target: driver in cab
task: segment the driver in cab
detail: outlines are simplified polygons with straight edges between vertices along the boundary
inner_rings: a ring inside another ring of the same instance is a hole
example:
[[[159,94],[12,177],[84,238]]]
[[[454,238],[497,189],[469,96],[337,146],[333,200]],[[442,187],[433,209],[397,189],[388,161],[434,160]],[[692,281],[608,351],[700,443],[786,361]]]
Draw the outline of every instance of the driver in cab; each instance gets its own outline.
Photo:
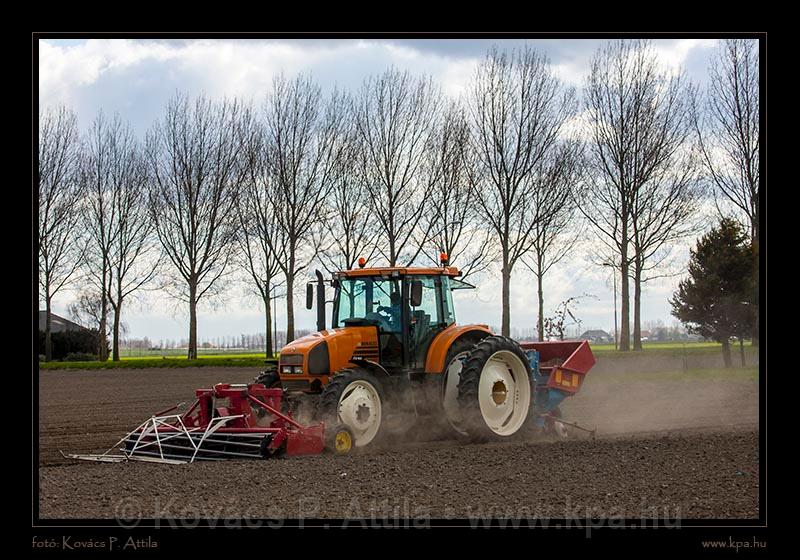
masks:
[[[391,305],[388,307],[382,306],[380,310],[389,317],[385,320],[388,325],[387,331],[399,331],[401,326],[401,295],[399,291],[393,291],[390,296],[390,301]]]

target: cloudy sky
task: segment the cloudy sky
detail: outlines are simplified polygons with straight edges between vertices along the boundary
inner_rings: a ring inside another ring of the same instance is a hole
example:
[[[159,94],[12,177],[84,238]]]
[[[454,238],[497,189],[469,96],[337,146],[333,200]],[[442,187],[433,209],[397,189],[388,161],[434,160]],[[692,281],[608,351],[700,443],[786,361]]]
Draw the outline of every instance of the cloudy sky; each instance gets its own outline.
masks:
[[[391,66],[434,77],[448,96],[459,96],[468,82],[479,59],[493,43],[509,48],[526,42],[518,40],[120,40],[41,40],[39,44],[39,107],[65,103],[76,111],[81,127],[86,128],[100,108],[107,113],[117,112],[131,123],[135,131],[142,135],[159,115],[166,101],[178,90],[218,97],[228,95],[260,100],[276,73],[311,72],[325,89],[336,86],[355,90],[367,76]],[[545,283],[546,313],[567,297],[587,293],[597,299],[586,299],[577,307],[583,328],[613,328],[613,293],[608,272],[589,265],[583,257],[578,256],[554,270]],[[122,320],[129,325],[131,336],[155,339],[185,339],[187,328],[186,311],[175,308],[158,293],[150,293],[132,305]],[[225,301],[203,311],[199,318],[199,339],[263,331],[263,311],[233,288]],[[562,79],[580,89],[593,54],[605,41],[591,39],[540,39],[526,41],[547,54]],[[656,47],[663,62],[673,68],[683,68],[690,79],[704,86],[710,56],[715,52],[716,39],[655,40]],[[484,278],[480,290],[459,294],[457,311],[460,322],[500,323],[499,279]],[[512,328],[530,329],[536,320],[534,279],[520,267],[512,281]],[[660,320],[671,324],[668,300],[678,281],[677,277],[649,284],[643,296],[643,320]],[[55,302],[55,312],[63,315],[74,294],[65,291]],[[313,328],[314,316],[302,308],[297,318],[300,327]],[[688,247],[675,251],[681,261],[688,259]],[[279,308],[278,327],[285,319]]]

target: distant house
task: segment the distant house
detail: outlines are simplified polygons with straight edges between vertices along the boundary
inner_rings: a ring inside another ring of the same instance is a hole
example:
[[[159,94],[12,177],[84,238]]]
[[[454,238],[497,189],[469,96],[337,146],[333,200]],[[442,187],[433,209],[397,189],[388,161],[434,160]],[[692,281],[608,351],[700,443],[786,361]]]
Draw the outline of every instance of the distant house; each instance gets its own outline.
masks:
[[[642,330],[640,333],[640,337],[642,341],[647,341],[651,339],[652,335],[650,331],[648,330]]]
[[[74,322],[55,314],[51,313],[51,332],[55,333],[69,331],[90,330]],[[39,331],[44,332],[46,329],[46,318],[47,314],[46,311],[40,310],[39,313]]]
[[[613,337],[608,333],[602,330],[588,330],[580,335],[579,339],[583,340],[587,340],[594,343],[601,344],[609,344],[614,342]]]

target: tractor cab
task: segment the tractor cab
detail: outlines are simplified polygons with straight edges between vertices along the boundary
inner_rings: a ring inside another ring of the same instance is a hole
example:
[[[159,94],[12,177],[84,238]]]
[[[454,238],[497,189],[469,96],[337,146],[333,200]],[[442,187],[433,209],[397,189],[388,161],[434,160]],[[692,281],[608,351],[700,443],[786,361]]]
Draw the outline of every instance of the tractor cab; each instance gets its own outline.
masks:
[[[363,268],[341,272],[336,275],[333,282],[335,290],[333,305],[332,328],[371,327],[377,330],[377,345],[369,356],[379,362],[387,370],[420,371],[424,369],[429,347],[436,336],[456,322],[451,290],[475,287],[455,278],[460,274],[455,267],[429,268]]]

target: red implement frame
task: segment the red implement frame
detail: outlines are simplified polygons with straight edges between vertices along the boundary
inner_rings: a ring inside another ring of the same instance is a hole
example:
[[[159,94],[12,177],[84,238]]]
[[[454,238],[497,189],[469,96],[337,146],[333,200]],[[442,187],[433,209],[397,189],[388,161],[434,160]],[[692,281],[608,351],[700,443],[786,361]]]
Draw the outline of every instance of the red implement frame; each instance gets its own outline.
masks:
[[[555,388],[573,394],[579,390],[587,373],[596,363],[588,341],[554,341],[552,342],[541,342],[521,343],[521,347],[526,350],[536,350],[539,354],[539,361],[541,374],[550,375],[546,387]],[[547,364],[557,359],[564,361],[559,365],[548,366],[543,364]]]
[[[277,452],[285,443],[286,455],[322,454],[324,447],[324,424],[304,426],[293,419],[290,414],[280,412],[283,389],[274,388],[270,389],[260,384],[240,385],[218,384],[210,389],[196,389],[196,401],[187,411],[180,416],[180,422],[170,425],[159,425],[158,433],[178,432],[184,429],[205,429],[216,418],[233,417],[213,432],[221,437],[227,434],[272,434],[268,447],[270,452]],[[272,418],[268,425],[263,425],[265,420],[259,418],[254,409],[253,404],[265,410]]]

